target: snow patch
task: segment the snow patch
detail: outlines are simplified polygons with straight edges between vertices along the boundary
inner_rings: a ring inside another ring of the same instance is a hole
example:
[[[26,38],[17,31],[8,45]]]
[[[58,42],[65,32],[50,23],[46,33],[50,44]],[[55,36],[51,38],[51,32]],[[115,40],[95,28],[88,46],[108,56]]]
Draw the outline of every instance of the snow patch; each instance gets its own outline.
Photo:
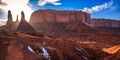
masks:
[[[48,39],[52,39],[50,37],[46,36],[44,36],[44,38]]]
[[[46,49],[42,47],[43,55],[46,59],[51,60],[49,54]]]
[[[88,55],[88,52],[84,49],[80,47],[75,47],[77,51],[81,52],[87,55]],[[88,58],[84,56],[81,57],[85,60],[88,60]]]
[[[88,52],[84,49],[80,47],[75,47],[76,49],[77,50],[81,52],[83,52],[87,53]]]
[[[49,54],[45,48],[41,47],[42,53],[38,51],[39,52],[35,51],[29,46],[28,45],[28,50],[33,53],[37,53],[36,52],[39,54],[37,55],[43,55],[46,59],[51,60],[50,58],[51,58]]]
[[[82,57],[86,60],[87,60],[89,59],[83,56]]]
[[[29,46],[28,45],[28,50],[32,52],[33,53],[35,53],[31,47]]]
[[[96,27],[92,24],[86,23],[85,23],[87,25],[92,28]]]

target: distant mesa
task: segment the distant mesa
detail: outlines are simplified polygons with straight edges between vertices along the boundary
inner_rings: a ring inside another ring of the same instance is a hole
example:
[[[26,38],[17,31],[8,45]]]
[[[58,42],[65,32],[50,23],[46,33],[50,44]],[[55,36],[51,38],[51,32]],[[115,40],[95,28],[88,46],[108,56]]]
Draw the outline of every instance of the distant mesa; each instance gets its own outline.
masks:
[[[97,27],[106,27],[119,28],[120,26],[120,21],[113,20],[109,19],[103,19],[97,18],[99,19],[91,18],[91,15],[88,13],[81,11],[59,11],[47,9],[48,10],[38,10],[32,13],[30,20],[30,24],[38,31],[40,30],[45,31],[49,31],[47,30],[51,31],[58,30],[63,30],[67,28],[68,31],[68,25],[69,26],[71,26],[77,23],[84,24],[88,25],[90,27],[94,27],[92,26]],[[75,28],[74,26],[73,28]],[[72,27],[69,27],[70,28]]]
[[[39,10],[32,13],[30,20],[30,24],[34,27],[35,27],[35,28],[38,32],[39,30],[46,31],[59,31],[66,30],[67,25],[78,24],[79,23],[80,24],[84,24],[84,23],[89,21],[91,18],[90,19],[90,14],[85,12],[79,11],[59,11],[47,9],[48,10]]]
[[[120,28],[120,21],[108,19],[106,19],[98,18],[100,19],[96,18],[98,19],[94,18],[92,19],[91,19],[90,23],[94,25],[95,26],[99,27],[103,27],[116,28]]]
[[[90,20],[90,14],[85,12],[79,11],[59,11],[47,9],[48,10],[38,10],[32,13],[30,20],[30,23],[34,23],[39,22],[37,23],[44,22],[86,22]]]

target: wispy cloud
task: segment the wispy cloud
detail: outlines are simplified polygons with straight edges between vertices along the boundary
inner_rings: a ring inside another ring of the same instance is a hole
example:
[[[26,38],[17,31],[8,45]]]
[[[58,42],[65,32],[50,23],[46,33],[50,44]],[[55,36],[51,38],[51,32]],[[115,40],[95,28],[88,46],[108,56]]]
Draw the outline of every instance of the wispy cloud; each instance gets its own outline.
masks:
[[[101,5],[99,5],[89,8],[86,7],[82,9],[82,11],[90,13],[101,11],[101,10],[109,8],[113,5],[113,1],[112,1],[105,3]]]
[[[5,25],[6,24],[6,20],[0,19],[0,26]]]
[[[6,6],[0,5],[0,9],[4,10],[6,13],[7,15],[7,11],[10,10],[12,11],[13,19],[16,20],[16,16],[19,15],[19,20],[21,16],[21,13],[20,15],[21,11],[24,11],[26,16],[27,21],[29,19],[31,14],[33,11],[31,8],[31,7],[28,6],[29,2],[29,0],[2,0],[2,2],[3,2],[7,5],[4,5]],[[1,1],[1,0],[0,0],[0,1]]]
[[[5,3],[1,1],[3,0],[0,0],[0,5],[4,5],[3,6],[8,4]]]
[[[38,3],[39,6],[43,6],[47,4],[59,5],[63,4],[59,2],[61,0],[39,0]]]

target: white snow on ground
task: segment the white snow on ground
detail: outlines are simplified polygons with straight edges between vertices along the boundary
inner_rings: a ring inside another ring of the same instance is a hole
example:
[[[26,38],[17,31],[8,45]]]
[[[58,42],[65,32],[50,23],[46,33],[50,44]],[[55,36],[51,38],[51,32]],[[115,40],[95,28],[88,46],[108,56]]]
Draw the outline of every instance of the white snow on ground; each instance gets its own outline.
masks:
[[[43,54],[46,59],[51,60],[49,54],[46,49],[42,47]]]
[[[40,54],[38,55],[43,55],[46,59],[51,60],[50,58],[51,58],[49,55],[49,54],[45,48],[41,47],[41,49],[43,53],[37,52]],[[28,46],[28,50],[31,52],[36,53],[30,46]]]
[[[82,57],[86,60],[87,60],[89,59],[83,56]]]
[[[86,50],[80,47],[75,47],[77,51],[84,53],[84,54],[88,54]],[[82,56],[83,59],[88,60],[88,58],[84,56]]]
[[[35,53],[31,47],[29,46],[28,45],[28,50],[34,53]]]
[[[46,36],[44,36],[44,38],[48,39],[52,39],[50,37]]]
[[[92,28],[96,27],[92,24],[86,23],[85,23],[87,25]]]

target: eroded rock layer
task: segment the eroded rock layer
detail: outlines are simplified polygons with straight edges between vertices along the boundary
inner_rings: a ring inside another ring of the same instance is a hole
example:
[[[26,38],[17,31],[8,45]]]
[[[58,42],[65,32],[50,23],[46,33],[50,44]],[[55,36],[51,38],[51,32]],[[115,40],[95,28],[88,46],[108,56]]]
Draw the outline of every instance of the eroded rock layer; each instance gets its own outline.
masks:
[[[62,11],[48,10],[40,10],[36,11],[31,15],[30,22],[37,31],[41,30],[44,31],[55,31],[53,30],[57,31],[55,30],[59,31],[57,30],[63,30],[69,25],[75,23],[73,24],[79,23],[83,24],[83,22],[87,22],[90,21],[90,15],[91,14],[80,11]]]

